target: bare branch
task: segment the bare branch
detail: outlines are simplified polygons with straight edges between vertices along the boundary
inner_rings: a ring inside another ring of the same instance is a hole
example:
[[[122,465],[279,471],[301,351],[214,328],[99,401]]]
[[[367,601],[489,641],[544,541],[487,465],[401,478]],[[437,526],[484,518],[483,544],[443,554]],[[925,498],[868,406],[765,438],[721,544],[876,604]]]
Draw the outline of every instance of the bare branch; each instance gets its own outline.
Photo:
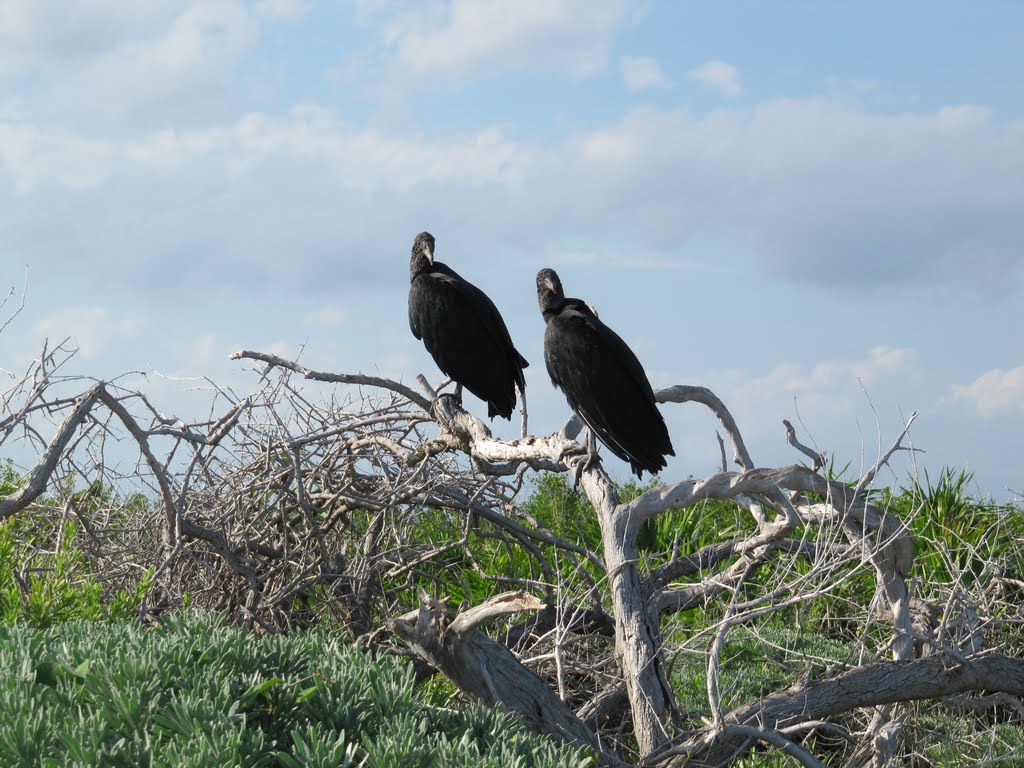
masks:
[[[11,322],[23,311],[27,295],[29,272],[28,265],[25,270],[24,284],[22,290],[20,304],[13,312],[0,326],[0,333],[2,333]],[[16,291],[13,287],[10,292],[0,303],[0,310],[4,307]]]
[[[449,625],[449,630],[461,634],[466,634],[498,618],[517,613],[540,610],[544,608],[544,602],[533,596],[521,591],[514,591],[498,595],[473,608],[467,610],[459,614]]]
[[[744,470],[753,469],[755,465],[747,449],[734,419],[722,401],[708,389],[704,387],[688,385],[678,385],[656,391],[655,396],[658,402],[672,402],[676,403],[697,402],[706,406],[715,414],[732,443],[734,452],[734,460],[739,467]]]
[[[889,461],[894,453],[900,450],[908,450],[902,447],[902,443],[908,434],[912,424],[919,414],[913,411],[908,419],[907,419],[903,429],[888,451],[879,457],[874,466],[863,475],[858,482],[853,494],[858,495],[872,482],[879,472]]]
[[[301,374],[306,378],[311,380],[336,383],[363,385],[391,390],[403,396],[420,407],[425,411],[430,412],[430,402],[408,387],[399,383],[385,378],[369,376],[358,374],[336,374],[321,372],[309,369],[296,363],[272,354],[243,350],[230,354],[228,359],[251,359],[266,363],[268,368],[277,367],[286,368]]]
[[[78,428],[84,421],[104,390],[104,386],[101,381],[76,400],[74,408],[66,417],[52,440],[29,475],[28,482],[23,488],[0,501],[0,521],[31,504],[44,491],[57,464],[63,457],[64,452]]]
[[[855,708],[942,697],[972,691],[1000,692],[1016,696],[1024,695],[1024,660],[1003,656],[994,655],[972,659],[963,665],[939,656],[907,661],[881,661],[852,669],[832,678],[795,685],[725,714],[726,728],[709,740],[695,739],[686,760],[675,757],[661,764],[665,766],[711,766],[740,757],[753,745],[751,736],[727,730],[729,725],[751,726],[758,729],[779,731],[808,720],[823,719]]]
[[[788,420],[784,419],[782,423],[785,426],[787,443],[812,460],[812,471],[817,472],[826,465],[826,456],[803,444],[798,439],[794,427]]]

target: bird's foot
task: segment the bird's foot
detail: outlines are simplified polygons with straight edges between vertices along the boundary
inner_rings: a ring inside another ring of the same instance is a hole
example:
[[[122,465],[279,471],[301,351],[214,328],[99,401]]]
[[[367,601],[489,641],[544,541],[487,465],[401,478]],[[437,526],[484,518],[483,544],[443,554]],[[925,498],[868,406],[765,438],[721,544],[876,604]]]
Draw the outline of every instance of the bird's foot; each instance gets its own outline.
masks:
[[[600,464],[600,458],[596,452],[586,452],[581,460],[577,462],[573,470],[574,476],[574,488],[578,486],[583,473]]]
[[[596,451],[575,442],[571,447],[564,450],[559,454],[558,460],[567,464],[573,473],[574,481],[574,488],[578,487],[582,474],[600,463],[600,458]]]

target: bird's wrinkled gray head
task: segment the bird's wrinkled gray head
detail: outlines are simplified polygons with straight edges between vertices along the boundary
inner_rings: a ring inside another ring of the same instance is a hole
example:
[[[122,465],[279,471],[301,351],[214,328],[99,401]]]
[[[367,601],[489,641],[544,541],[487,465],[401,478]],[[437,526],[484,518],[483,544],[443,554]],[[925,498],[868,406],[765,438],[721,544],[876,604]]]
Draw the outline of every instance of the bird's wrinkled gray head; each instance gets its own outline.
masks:
[[[421,273],[429,268],[434,262],[434,256],[435,238],[428,232],[424,231],[417,235],[414,241],[412,249],[410,265],[410,279],[413,280]]]
[[[425,256],[432,265],[434,258],[435,238],[428,232],[424,231],[417,235],[413,245],[413,254],[418,252]]]
[[[537,274],[536,282],[537,288],[538,302],[542,313],[555,310],[561,305],[564,299],[563,289],[559,278],[556,272],[549,268],[543,268]]]

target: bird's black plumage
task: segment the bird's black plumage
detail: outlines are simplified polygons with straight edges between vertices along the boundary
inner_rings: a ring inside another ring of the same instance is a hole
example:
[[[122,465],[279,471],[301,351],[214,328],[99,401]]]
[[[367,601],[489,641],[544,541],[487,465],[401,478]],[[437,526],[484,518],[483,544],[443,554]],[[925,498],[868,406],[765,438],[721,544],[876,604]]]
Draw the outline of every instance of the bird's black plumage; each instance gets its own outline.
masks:
[[[421,339],[442,372],[487,403],[489,418],[498,415],[509,420],[516,403],[516,386],[522,394],[526,388],[523,370],[528,364],[515,348],[505,324],[495,305],[485,293],[433,258],[435,239],[429,232],[422,232],[414,240],[410,265],[409,320],[415,338]]]
[[[617,456],[630,464],[632,471],[639,477],[644,470],[654,474],[666,466],[665,456],[674,453],[664,420],[657,408],[653,390],[638,359],[622,339],[599,319],[593,309],[581,300],[565,297],[559,278],[552,269],[541,269],[537,276],[538,301],[546,324],[544,351],[546,365],[553,384],[563,391],[570,406],[603,443]]]

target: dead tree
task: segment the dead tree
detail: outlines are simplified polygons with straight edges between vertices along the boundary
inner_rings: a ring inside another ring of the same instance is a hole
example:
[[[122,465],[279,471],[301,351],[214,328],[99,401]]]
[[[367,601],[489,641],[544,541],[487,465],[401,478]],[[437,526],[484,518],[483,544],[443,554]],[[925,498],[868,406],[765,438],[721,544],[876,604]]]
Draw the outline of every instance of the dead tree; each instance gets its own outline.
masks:
[[[466,451],[486,471],[502,474],[516,469],[516,460],[537,468],[573,469],[575,460],[585,464],[579,468],[580,483],[594,507],[601,525],[604,565],[610,581],[617,656],[627,695],[634,733],[641,755],[650,756],[668,747],[673,741],[674,696],[664,677],[660,622],[665,613],[726,592],[735,592],[755,569],[766,563],[801,523],[829,522],[842,529],[852,549],[844,554],[871,563],[886,599],[893,626],[893,656],[897,659],[911,659],[913,647],[906,576],[910,570],[913,547],[899,520],[861,499],[855,490],[830,481],[813,470],[798,466],[775,469],[756,469],[728,410],[710,391],[699,387],[675,387],[656,393],[660,402],[699,402],[713,410],[732,443],[734,459],[740,470],[655,488],[627,504],[620,503],[616,487],[600,464],[586,466],[581,447],[564,435],[507,442],[494,440],[484,425],[447,400],[434,409],[444,439]],[[728,568],[715,572],[696,593],[689,589],[682,603],[664,589],[667,575],[679,566],[675,558],[645,579],[641,572],[636,542],[640,527],[646,519],[670,509],[687,507],[709,498],[738,500],[749,507],[758,520],[758,531],[734,547],[734,561]],[[754,738],[748,734],[737,739],[735,728],[727,732],[717,689],[718,665],[715,649],[729,628],[748,620],[750,616],[775,610],[788,599],[804,599],[800,593],[774,601],[760,600],[752,605],[733,603],[718,627],[708,666],[708,689],[713,716],[712,731],[733,742],[732,751],[741,755]],[[871,472],[872,476],[899,447],[904,434]],[[689,750],[690,759],[699,758],[699,750]]]
[[[907,526],[869,493],[873,479],[906,439],[913,416],[887,452],[855,483],[839,483],[822,472],[822,457],[803,446],[787,423],[786,439],[811,466],[757,467],[725,405],[706,388],[679,385],[656,393],[662,403],[700,405],[714,413],[730,446],[733,466],[711,476],[656,486],[627,502],[600,462],[588,464],[575,419],[555,434],[500,441],[450,395],[421,381],[419,389],[379,377],[318,372],[270,354],[240,352],[232,357],[258,364],[256,388],[244,397],[213,385],[209,417],[188,423],[159,411],[143,392],[60,374],[70,355],[62,346],[45,353],[2,394],[0,446],[17,440],[38,450],[19,490],[0,500],[0,518],[45,512],[39,501],[46,496],[83,523],[82,541],[115,581],[147,567],[154,585],[140,612],[143,617],[189,599],[266,632],[322,623],[342,627],[361,643],[412,654],[450,678],[467,696],[516,711],[534,728],[596,750],[607,764],[636,759],[647,765],[725,765],[759,745],[784,751],[807,765],[820,765],[807,734],[826,734],[841,740],[850,765],[884,764],[898,754],[907,714],[901,702],[983,693],[1020,708],[1024,662],[985,640],[986,606],[966,600],[937,607],[914,596],[913,545]],[[785,685],[750,700],[734,701],[724,684],[730,638],[774,616],[832,596],[857,578],[873,585],[857,625],[861,658],[822,670],[794,671]],[[517,503],[529,471],[565,473],[584,491],[600,526],[600,547],[592,550],[540,526]],[[645,523],[714,500],[728,501],[754,524],[694,550],[676,544],[657,556],[641,551],[637,539]],[[682,711],[672,668],[682,658],[702,659],[707,707],[700,713]],[[478,605],[449,606],[440,597],[463,568],[503,593]],[[529,557],[529,576],[494,573],[473,546],[483,537]],[[138,489],[147,503],[127,512],[116,493],[109,505],[82,506],[76,489],[93,483]],[[678,632],[677,618],[698,610],[706,619],[696,632]],[[482,628],[497,621],[503,628],[488,637]]]

